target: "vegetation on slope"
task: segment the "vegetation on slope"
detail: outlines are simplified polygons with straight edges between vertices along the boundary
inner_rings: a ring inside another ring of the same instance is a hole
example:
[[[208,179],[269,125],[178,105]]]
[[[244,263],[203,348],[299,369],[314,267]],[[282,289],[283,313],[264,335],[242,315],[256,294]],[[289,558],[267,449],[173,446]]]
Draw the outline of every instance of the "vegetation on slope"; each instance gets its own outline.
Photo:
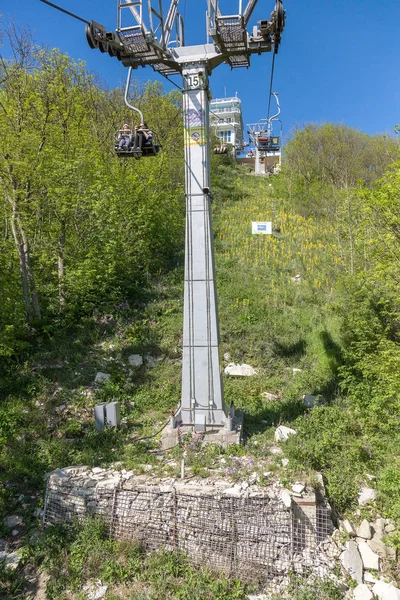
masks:
[[[137,91],[137,99],[168,150],[154,160],[130,163],[116,160],[108,142],[125,118],[121,91],[104,91],[81,65],[55,51],[29,50],[23,39],[14,39],[15,61],[3,62],[0,92],[0,192],[4,207],[0,251],[0,514],[23,511],[25,523],[25,563],[42,562],[51,571],[60,556],[68,562],[68,570],[48,587],[50,596],[78,583],[85,535],[103,537],[89,528],[63,539],[35,543],[31,536],[38,522],[33,510],[43,493],[43,476],[49,470],[70,464],[107,465],[117,461],[140,472],[146,465],[175,474],[175,466],[161,466],[153,451],[158,441],[134,442],[136,438],[156,432],[179,401],[182,315],[184,205],[180,99],[174,94],[165,95],[156,84]],[[235,450],[244,460],[236,461],[233,451],[194,451],[188,460],[194,473],[202,474],[207,466],[218,470],[225,459],[224,477],[240,478],[248,475],[247,464],[268,459],[283,482],[321,470],[332,502],[340,513],[354,508],[359,487],[368,475],[376,479],[379,512],[400,522],[400,458],[398,249],[400,170],[397,142],[381,136],[371,137],[343,126],[326,125],[297,131],[287,146],[282,174],[272,180],[247,175],[225,157],[213,156],[214,218],[222,348],[235,362],[247,361],[259,369],[257,377],[225,381],[225,397],[245,412],[246,447]],[[93,425],[93,406],[104,400],[120,400],[124,429],[97,434]],[[299,432],[286,443],[287,468],[265,454],[276,424],[289,423]],[[204,597],[241,598],[245,592],[238,582],[222,582],[217,596],[217,583],[207,574],[196,574],[195,582]],[[150,597],[156,571],[135,545],[121,552],[129,564],[140,559],[146,597]],[[193,574],[180,558],[165,557],[165,569],[174,572],[167,592],[174,598],[195,598],[180,591],[182,569]],[[133,353],[161,358],[154,368],[144,365],[130,372],[128,357]],[[8,598],[19,598],[24,581],[17,574],[3,579]],[[252,220],[272,220],[273,236],[251,236]],[[301,399],[304,393],[323,395],[328,404],[306,412]],[[115,560],[109,568],[110,581],[125,584],[124,562],[118,575]],[[92,385],[97,370],[108,371],[112,377],[103,387]],[[101,552],[120,553],[118,547],[105,540]],[[98,563],[93,574],[103,577],[107,564]],[[275,392],[277,399],[265,401],[263,391]]]

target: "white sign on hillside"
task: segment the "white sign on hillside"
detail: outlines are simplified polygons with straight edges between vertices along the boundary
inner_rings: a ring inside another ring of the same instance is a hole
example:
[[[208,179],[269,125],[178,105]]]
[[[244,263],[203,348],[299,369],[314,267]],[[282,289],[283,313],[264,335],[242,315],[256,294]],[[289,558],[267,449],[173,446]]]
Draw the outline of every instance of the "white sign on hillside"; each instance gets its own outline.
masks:
[[[252,222],[252,234],[272,234],[272,222]]]

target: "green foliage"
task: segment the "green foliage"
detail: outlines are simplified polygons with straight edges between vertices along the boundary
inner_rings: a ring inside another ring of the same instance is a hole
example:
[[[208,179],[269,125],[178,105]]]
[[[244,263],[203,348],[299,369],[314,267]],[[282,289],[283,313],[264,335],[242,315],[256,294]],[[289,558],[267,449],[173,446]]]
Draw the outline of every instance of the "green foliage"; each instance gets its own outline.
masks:
[[[4,563],[0,560],[0,597],[4,600],[20,600],[24,597],[25,579],[22,571],[15,571],[5,567]]]
[[[70,464],[107,465],[117,460],[139,472],[148,465],[157,470],[156,439],[135,442],[160,429],[179,401],[181,383],[184,209],[181,96],[176,93],[164,94],[160,84],[135,85],[135,105],[141,107],[167,150],[149,161],[118,161],[112,153],[113,134],[127,117],[121,90],[101,90],[84,66],[57,52],[34,49],[27,58],[17,44],[15,58],[1,67],[4,78],[0,91],[0,195],[5,209],[0,234],[0,393],[0,516],[14,508],[15,490],[42,489],[44,472]],[[330,500],[340,512],[352,508],[366,474],[375,474],[380,512],[399,522],[400,407],[399,266],[400,162],[387,167],[398,155],[398,141],[380,136],[372,137],[344,126],[306,126],[287,144],[282,175],[272,180],[249,176],[235,166],[231,156],[212,156],[213,209],[222,348],[236,362],[248,362],[258,368],[256,377],[225,380],[225,398],[244,413],[248,446],[229,449],[223,456],[228,474],[234,481],[249,477],[254,455],[263,454],[277,424],[288,423],[299,432],[284,445],[293,472],[322,471]],[[91,520],[72,529],[52,528],[46,531],[34,553],[38,563],[51,574],[48,597],[61,598],[68,586],[77,591],[86,579],[100,578],[111,584],[129,584],[132,598],[224,599],[246,597],[241,583],[191,566],[174,553],[145,554],[138,545],[111,542],[102,522]],[[200,441],[192,438],[172,452],[199,476],[220,463],[220,449],[200,448]],[[118,400],[127,430],[95,432],[92,410],[96,402]],[[291,581],[291,595],[298,600],[338,598],[337,591],[326,582]],[[130,371],[127,360],[130,353],[151,354],[162,360],[152,368],[145,364]],[[1,592],[16,600],[21,588],[19,574],[3,575]],[[251,236],[251,220],[272,220],[273,236]],[[304,393],[324,396],[327,404],[307,412],[301,400]],[[92,378],[101,367],[110,372],[111,380],[95,390]],[[276,399],[266,401],[264,391],[274,392]]]
[[[148,275],[171,267],[184,241],[183,163],[175,154],[182,136],[180,124],[181,111],[173,94],[164,95],[161,86],[151,84],[143,89],[136,103],[145,106],[147,117],[161,137],[166,137],[169,152],[143,166],[136,162],[119,161],[111,152],[114,133],[124,118],[123,94],[99,89],[82,62],[77,63],[55,50],[32,49],[29,58],[23,52],[29,47],[14,43],[15,60],[3,65],[7,70],[0,93],[1,158],[0,163],[0,195],[4,202],[5,213],[0,254],[1,300],[6,309],[4,322],[0,320],[0,355],[13,356],[19,349],[12,327],[20,328],[25,316],[30,322],[62,312],[75,316],[87,314],[102,305],[109,307],[124,300],[142,296]],[[18,260],[22,279],[18,279]]]
[[[396,522],[400,522],[400,473],[399,469],[400,461],[398,455],[394,463],[385,465],[378,475],[377,482],[378,499],[385,508],[385,512],[389,517],[393,518]]]
[[[296,420],[295,425],[298,435],[290,437],[285,445],[285,452],[290,460],[298,467],[307,466],[315,470],[323,472],[329,497],[339,511],[344,511],[353,505],[357,498],[362,472],[368,467],[369,457],[362,434],[361,425],[354,418],[350,411],[341,405],[337,406],[314,408],[310,413]]]
[[[205,598],[211,600],[245,600],[245,586],[237,580],[193,566],[180,553],[170,552],[145,553],[139,544],[128,542],[116,542],[109,539],[104,523],[97,519],[87,519],[75,524],[73,528],[68,530],[59,526],[48,528],[39,540],[34,558],[49,573],[50,577],[47,587],[47,598],[60,598],[67,587],[73,591],[77,591],[89,580],[99,579],[110,586],[117,584],[129,584],[134,591],[136,581],[140,579],[140,586],[146,585],[148,590],[146,597],[150,597],[154,600],[163,600],[167,598],[178,600],[201,600]],[[133,590],[131,597],[138,597]]]
[[[342,600],[343,596],[343,592],[330,580],[322,580],[316,579],[315,581],[311,582],[298,576],[292,576],[287,590],[292,600]],[[278,600],[281,596],[272,595],[271,600]]]

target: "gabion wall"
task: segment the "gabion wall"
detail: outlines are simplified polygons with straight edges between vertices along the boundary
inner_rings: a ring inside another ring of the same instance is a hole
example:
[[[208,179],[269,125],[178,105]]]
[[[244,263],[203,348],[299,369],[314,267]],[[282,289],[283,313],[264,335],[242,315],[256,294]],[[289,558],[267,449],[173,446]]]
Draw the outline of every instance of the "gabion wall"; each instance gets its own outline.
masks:
[[[287,495],[284,502],[279,487],[260,488],[256,486],[240,486],[221,481],[206,484],[169,480],[153,481],[143,476],[136,477],[100,469],[70,468],[53,471],[48,480],[44,513],[44,526],[65,522],[91,515],[103,517],[108,526],[110,536],[117,540],[130,539],[140,541],[146,547],[153,550],[160,549],[183,552],[198,565],[216,568],[245,580],[281,579],[290,572],[301,573],[311,569],[319,576],[324,577],[335,564],[323,553],[324,545],[332,529],[327,507],[316,505],[315,496],[295,499]]]

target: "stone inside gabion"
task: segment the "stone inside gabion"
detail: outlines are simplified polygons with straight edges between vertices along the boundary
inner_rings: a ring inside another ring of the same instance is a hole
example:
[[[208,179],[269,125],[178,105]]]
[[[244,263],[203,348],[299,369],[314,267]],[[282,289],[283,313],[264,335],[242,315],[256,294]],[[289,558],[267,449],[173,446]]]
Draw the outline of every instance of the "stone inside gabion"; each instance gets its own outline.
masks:
[[[46,494],[44,525],[67,522],[90,515],[103,517],[113,538],[139,540],[149,549],[161,548],[183,552],[197,564],[219,569],[247,580],[259,579],[280,584],[290,571],[302,575],[311,572],[320,577],[325,577],[335,564],[328,542],[332,527],[327,506],[317,506],[314,493],[308,498],[292,498],[292,502],[282,502],[282,489],[276,482],[265,488],[245,483],[233,485],[225,480],[176,481],[170,478],[156,479],[148,475],[134,476],[132,472],[82,467],[55,470],[49,477]]]

